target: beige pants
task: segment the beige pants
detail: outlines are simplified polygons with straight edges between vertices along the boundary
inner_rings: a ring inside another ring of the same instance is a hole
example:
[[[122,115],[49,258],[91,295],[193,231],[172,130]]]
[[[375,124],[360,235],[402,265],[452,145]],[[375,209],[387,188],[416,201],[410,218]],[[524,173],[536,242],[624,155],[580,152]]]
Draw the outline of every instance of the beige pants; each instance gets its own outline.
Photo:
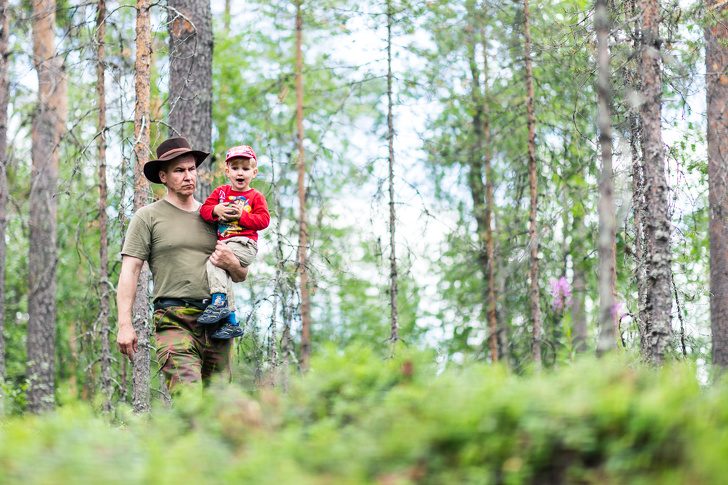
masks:
[[[243,267],[249,266],[255,258],[257,254],[257,243],[246,237],[234,237],[224,241],[236,256]],[[225,270],[214,265],[209,260],[206,264],[209,285],[211,293],[228,293],[228,288],[232,288],[232,281]]]

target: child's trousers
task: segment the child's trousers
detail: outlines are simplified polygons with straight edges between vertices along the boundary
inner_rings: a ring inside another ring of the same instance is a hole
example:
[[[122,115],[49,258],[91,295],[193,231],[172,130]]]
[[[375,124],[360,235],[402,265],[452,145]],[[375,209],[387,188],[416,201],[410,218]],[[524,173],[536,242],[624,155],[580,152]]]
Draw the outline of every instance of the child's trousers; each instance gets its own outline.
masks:
[[[257,253],[257,243],[253,240],[242,236],[240,237],[233,237],[224,241],[232,251],[238,259],[243,267],[248,267],[256,257]],[[210,293],[228,293],[228,288],[232,286],[232,281],[225,270],[214,265],[209,260],[206,264]]]

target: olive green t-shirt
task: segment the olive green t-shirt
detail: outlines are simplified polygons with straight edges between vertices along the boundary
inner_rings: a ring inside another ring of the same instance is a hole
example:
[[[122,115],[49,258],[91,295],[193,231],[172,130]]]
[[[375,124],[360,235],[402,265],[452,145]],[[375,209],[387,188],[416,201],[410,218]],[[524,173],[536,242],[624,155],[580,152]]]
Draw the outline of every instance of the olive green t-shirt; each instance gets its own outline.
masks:
[[[153,298],[175,298],[202,299],[210,297],[205,263],[215,248],[217,240],[215,227],[202,219],[198,211],[187,212],[162,199],[138,210],[130,222],[121,254],[138,258],[148,262],[153,276]]]

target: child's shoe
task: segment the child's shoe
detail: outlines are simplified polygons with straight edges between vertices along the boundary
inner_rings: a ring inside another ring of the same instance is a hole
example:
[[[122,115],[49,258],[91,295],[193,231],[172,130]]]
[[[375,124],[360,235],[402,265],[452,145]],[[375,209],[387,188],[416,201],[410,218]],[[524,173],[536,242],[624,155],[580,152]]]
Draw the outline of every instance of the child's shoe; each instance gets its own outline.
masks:
[[[228,339],[240,337],[244,334],[243,330],[240,326],[236,324],[234,325],[226,321],[221,327],[211,334],[211,338],[216,339]]]
[[[216,293],[212,295],[212,302],[207,306],[202,314],[198,317],[197,322],[201,324],[214,324],[228,317],[231,313],[227,303],[226,295],[221,293]]]
[[[212,333],[211,337],[215,339],[229,339],[243,336],[243,329],[239,325],[237,321],[236,313],[230,313],[230,314],[222,326]]]

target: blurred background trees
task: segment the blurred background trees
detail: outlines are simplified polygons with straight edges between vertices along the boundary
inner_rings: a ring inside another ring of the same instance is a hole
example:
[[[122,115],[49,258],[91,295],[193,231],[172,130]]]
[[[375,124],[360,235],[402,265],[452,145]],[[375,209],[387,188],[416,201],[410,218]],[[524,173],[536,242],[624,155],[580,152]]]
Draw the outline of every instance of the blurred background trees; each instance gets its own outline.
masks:
[[[169,134],[181,133],[212,154],[202,177],[210,187],[222,182],[225,148],[249,143],[259,155],[259,176],[253,185],[267,197],[274,222],[261,236],[261,256],[236,297],[246,336],[235,345],[236,379],[248,385],[307,366],[307,349],[314,354],[327,342],[339,348],[363,341],[389,355],[395,314],[398,346],[436,349],[441,362],[500,361],[518,372],[540,360],[544,367],[566,365],[580,352],[595,353],[599,333],[598,256],[600,149],[597,121],[597,41],[593,4],[580,0],[556,0],[524,10],[524,2],[394,0],[364,5],[346,0],[173,3],[150,5],[149,115],[135,118],[135,76],[139,76],[136,36],[137,2],[107,1],[100,17],[97,3],[57,2],[52,40],[67,76],[67,92],[53,95],[69,108],[58,146],[58,185],[47,189],[58,215],[37,213],[32,127],[43,113],[32,53],[32,22],[39,19],[27,2],[0,3],[7,39],[7,124],[0,122],[0,150],[5,125],[8,145],[0,169],[0,236],[5,244],[0,283],[0,357],[4,353],[6,388],[20,408],[25,407],[23,390],[36,371],[30,369],[36,288],[28,279],[56,271],[55,303],[55,330],[44,330],[54,341],[56,394],[101,401],[111,387],[114,401],[132,400],[130,371],[112,346],[107,360],[107,314],[113,342],[115,310],[103,293],[117,282],[122,235],[135,206],[163,195],[163,188],[135,185],[135,168]],[[607,313],[615,323],[614,346],[656,362],[677,358],[694,360],[703,373],[711,371],[710,305],[722,304],[709,293],[708,182],[709,122],[721,118],[704,96],[725,63],[704,70],[705,37],[721,35],[722,10],[695,3],[649,3],[662,22],[650,24],[643,4],[607,1],[606,46],[609,57],[614,212],[614,302]],[[36,217],[58,223],[45,240],[51,251],[29,250]],[[151,400],[163,393],[151,361]],[[40,268],[30,262],[35,251],[52,258]],[[108,245],[108,269],[103,261],[104,232]],[[105,156],[106,196],[99,164]],[[149,129],[147,143],[136,130]],[[105,122],[98,116],[103,98]],[[714,329],[723,321],[713,313]],[[105,140],[105,155],[95,146]]]

